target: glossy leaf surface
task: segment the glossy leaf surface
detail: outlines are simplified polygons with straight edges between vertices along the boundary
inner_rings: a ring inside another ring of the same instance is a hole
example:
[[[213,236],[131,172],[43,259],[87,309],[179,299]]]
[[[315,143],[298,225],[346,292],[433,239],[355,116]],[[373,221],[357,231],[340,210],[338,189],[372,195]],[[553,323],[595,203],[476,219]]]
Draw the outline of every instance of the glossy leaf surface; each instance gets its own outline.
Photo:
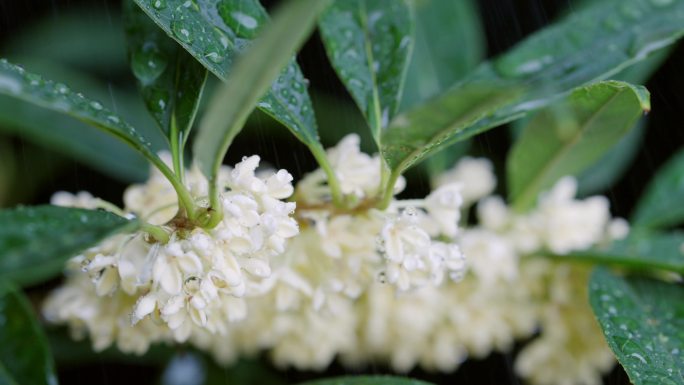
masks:
[[[636,385],[658,384],[667,385],[684,385],[684,361],[681,356],[684,349],[684,287],[680,284],[674,284],[641,277],[621,277],[601,268],[593,273],[590,282],[590,302],[609,345],[626,371],[632,383]]]
[[[142,95],[148,109],[166,136],[171,140],[175,140],[182,144],[186,141],[194,120],[208,71],[179,45],[154,24],[147,16],[132,0],[124,1],[124,21],[129,51],[129,58],[132,71],[138,81]]]
[[[636,207],[633,217],[633,225],[641,227],[664,227],[677,225],[684,221],[684,187],[684,151],[681,151],[676,154],[663,166],[658,171],[647,187]]]
[[[405,76],[413,43],[412,32],[413,19],[409,6],[405,0],[336,0],[321,17],[319,24],[321,35],[329,58],[335,70],[366,118],[376,142],[380,144],[380,135],[398,109]]]
[[[20,207],[0,211],[0,279],[9,279],[22,284],[30,284],[57,275],[62,271],[65,260],[79,252],[95,244],[106,237],[119,232],[134,230],[138,223],[123,218],[108,212],[51,206]]]
[[[152,20],[210,71],[223,80],[227,80],[233,63],[238,54],[244,51],[262,27],[268,23],[268,14],[257,0],[198,0],[194,1],[178,0],[134,0]],[[257,107],[283,124],[305,143],[309,145],[318,141],[317,130],[311,101],[307,91],[308,82],[293,59],[271,85],[270,89],[262,98]]]

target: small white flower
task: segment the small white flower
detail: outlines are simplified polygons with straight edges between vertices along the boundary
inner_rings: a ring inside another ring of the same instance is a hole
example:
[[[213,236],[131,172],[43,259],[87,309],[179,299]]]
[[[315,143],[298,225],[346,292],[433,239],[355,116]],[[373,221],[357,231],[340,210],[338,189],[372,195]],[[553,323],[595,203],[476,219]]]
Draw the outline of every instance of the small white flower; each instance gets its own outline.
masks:
[[[490,194],[494,189],[496,185],[496,179],[493,173],[493,167],[490,161],[484,158],[478,158],[464,157],[450,170],[436,178],[433,184],[435,186],[441,186],[450,183],[459,183],[462,187],[461,193],[465,205],[469,205]]]

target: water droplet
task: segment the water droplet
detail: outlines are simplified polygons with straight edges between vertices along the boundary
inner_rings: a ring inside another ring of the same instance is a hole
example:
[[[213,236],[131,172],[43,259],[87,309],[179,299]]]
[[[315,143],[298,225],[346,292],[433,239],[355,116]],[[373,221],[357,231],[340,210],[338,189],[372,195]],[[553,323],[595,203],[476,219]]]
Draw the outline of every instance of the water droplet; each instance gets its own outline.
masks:
[[[257,2],[247,2],[240,0],[224,0],[219,3],[217,7],[219,15],[225,23],[237,36],[250,39],[254,37],[258,31],[259,27],[265,20],[266,15]]]
[[[94,101],[90,103],[90,105],[93,109],[98,110],[102,110],[103,108],[102,104],[96,101]]]
[[[16,78],[10,77],[0,75],[0,89],[16,94],[22,92],[22,85]]]
[[[222,50],[217,47],[211,46],[209,46],[206,51],[207,52],[203,55],[211,61],[215,63],[220,63],[224,61],[226,57],[222,54]]]
[[[167,4],[166,5],[166,0],[152,0],[151,3],[152,7],[158,10],[162,10],[162,9],[166,8]]]
[[[152,83],[154,81],[163,73],[167,66],[167,61],[166,56],[155,47],[147,47],[133,53],[131,63],[132,70],[137,79],[145,85]]]
[[[188,44],[193,41],[193,37],[188,25],[182,20],[174,20],[171,25],[172,30],[175,36],[181,41]]]

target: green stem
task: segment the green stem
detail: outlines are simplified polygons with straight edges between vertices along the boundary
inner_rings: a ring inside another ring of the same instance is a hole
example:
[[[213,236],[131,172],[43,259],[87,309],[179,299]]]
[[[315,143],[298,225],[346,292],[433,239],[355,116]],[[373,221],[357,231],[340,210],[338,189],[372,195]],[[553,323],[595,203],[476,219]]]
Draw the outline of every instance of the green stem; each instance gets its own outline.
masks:
[[[202,227],[209,229],[216,227],[220,223],[223,218],[223,210],[221,201],[220,196],[220,191],[217,179],[211,178],[209,181],[209,210],[205,213],[207,216],[201,219],[201,223]],[[217,175],[218,173],[214,174]]]
[[[324,171],[327,177],[328,185],[330,187],[333,203],[336,207],[344,207],[344,203],[343,196],[339,182],[335,173],[330,164],[326,154],[323,148],[318,142],[309,146],[309,148],[319,165]]]
[[[178,176],[162,161],[157,157],[149,158],[157,168],[167,179],[172,185],[177,194],[179,202],[179,209],[184,210],[189,220],[195,220],[197,216],[197,212],[194,201],[190,193],[180,180]]]
[[[147,233],[157,240],[158,242],[163,243],[168,243],[170,239],[169,235],[161,226],[157,226],[146,223],[142,223],[141,230]]]
[[[382,210],[385,210],[389,205],[394,195],[394,187],[397,181],[401,174],[401,173],[397,171],[393,171],[389,176],[387,183],[384,186],[384,193],[380,202],[377,207]]]
[[[184,140],[178,130],[175,115],[172,115],[171,119],[169,140],[170,138],[170,146],[172,155],[174,172],[179,178],[180,182],[184,184],[185,179],[184,177],[183,148]]]

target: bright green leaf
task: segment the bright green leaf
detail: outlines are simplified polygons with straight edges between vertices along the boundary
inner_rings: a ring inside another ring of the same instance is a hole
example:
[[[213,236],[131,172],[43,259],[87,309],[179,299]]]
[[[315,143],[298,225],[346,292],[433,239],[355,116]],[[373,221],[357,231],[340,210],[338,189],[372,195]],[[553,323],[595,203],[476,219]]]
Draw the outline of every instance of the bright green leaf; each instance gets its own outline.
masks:
[[[172,143],[182,148],[187,139],[194,120],[207,76],[207,70],[179,45],[154,24],[140,8],[130,0],[124,2],[124,22],[129,51],[129,59],[133,73],[138,80],[142,95],[148,109],[162,130]]]
[[[592,275],[590,282],[590,302],[609,345],[626,371],[632,383],[636,385],[684,385],[684,361],[682,357],[684,350],[684,287],[680,284],[674,284],[641,277],[624,277],[616,275],[603,268],[599,268]]]
[[[405,0],[336,0],[323,14],[319,23],[320,32],[329,58],[334,68],[368,121],[375,140],[379,145],[381,131],[385,128],[398,109],[405,76],[413,41],[412,36],[413,20],[411,10]]]
[[[412,165],[449,144],[469,138],[473,134],[468,132],[467,128],[489,116],[502,107],[509,104],[518,97],[520,89],[505,84],[489,83],[471,83],[450,90],[428,103],[415,107],[397,116],[382,134],[381,154],[394,173],[402,172]]]
[[[0,383],[5,384],[38,385],[56,385],[57,381],[53,360],[44,334],[39,325],[28,300],[20,291],[7,281],[0,281],[0,343]]]
[[[608,247],[582,251],[576,251],[554,257],[563,260],[582,261],[586,262],[622,266],[632,269],[649,270],[663,270],[677,272],[684,275],[684,254],[682,254],[682,246],[684,242],[684,233],[680,232],[664,233],[656,233],[633,230],[626,239],[615,241]]]
[[[131,221],[107,212],[52,206],[37,206],[35,207],[22,207],[0,211],[0,279],[9,279],[22,284],[32,284],[59,274],[63,269],[64,261],[75,254],[95,244],[106,237],[119,232],[135,230],[138,221]]]
[[[633,221],[634,226],[643,227],[665,227],[677,225],[684,221],[684,187],[684,151],[680,151],[667,162],[657,173],[647,187],[636,207],[633,217]]]
[[[267,27],[257,43],[240,58],[226,83],[213,98],[202,122],[194,146],[194,153],[201,170],[211,181],[215,181],[224,156],[235,135],[240,131],[259,98],[264,94],[279,73],[290,71],[291,66],[284,68],[294,52],[304,41],[313,29],[317,17],[327,4],[327,1],[315,0],[296,0],[290,2],[281,10],[272,24]]]
[[[134,0],[152,19],[159,26],[210,71],[223,80],[227,80],[235,57],[245,49],[260,30],[268,21],[268,15],[257,0],[198,0],[189,2],[185,0]],[[269,92],[264,95],[258,107],[291,130],[299,139],[310,146],[318,142],[317,130],[311,101],[307,91],[307,84],[296,62],[292,60],[271,87]]]
[[[560,178],[567,175],[578,175],[589,167],[631,130],[639,117],[650,108],[648,92],[643,88],[616,81],[606,81],[579,88],[562,100],[537,114],[530,122],[510,152],[507,163],[509,195],[517,208],[523,210],[533,206],[540,192],[548,189]]]
[[[116,137],[139,152],[157,165],[164,165],[155,154],[151,142],[138,131],[127,123],[120,117],[103,106],[100,102],[88,99],[81,94],[71,90],[67,85],[47,80],[36,74],[26,71],[22,68],[4,60],[0,60],[0,93],[18,99],[40,106],[47,109],[71,116],[98,128]],[[78,140],[77,136],[70,140]]]
[[[447,1],[441,0],[416,0],[415,5],[416,20],[414,49],[411,57],[401,105],[404,110],[445,91],[471,71],[481,62],[485,54],[485,38],[476,3],[472,0]]]
[[[361,375],[357,376],[349,376],[318,380],[303,383],[299,385],[431,385],[429,383],[404,377],[392,376],[366,376]]]

